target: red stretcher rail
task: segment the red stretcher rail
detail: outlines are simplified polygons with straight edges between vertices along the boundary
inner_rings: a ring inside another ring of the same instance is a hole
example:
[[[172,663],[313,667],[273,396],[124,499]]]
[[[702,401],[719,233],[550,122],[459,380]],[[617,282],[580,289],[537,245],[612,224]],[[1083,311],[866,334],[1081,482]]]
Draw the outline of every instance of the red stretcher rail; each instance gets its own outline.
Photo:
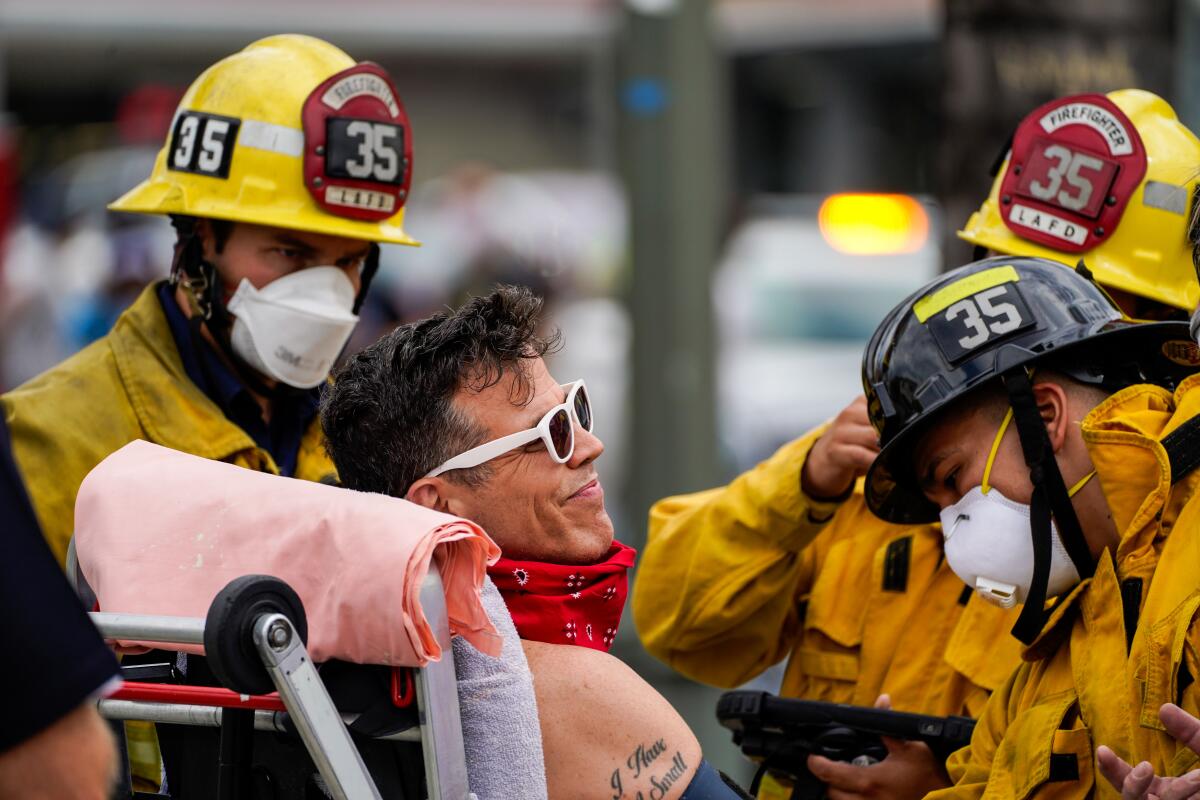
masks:
[[[126,682],[109,697],[115,700],[122,700],[197,705],[226,708],[238,708],[271,711],[287,711],[278,693],[263,695],[242,695],[224,688],[135,682]]]

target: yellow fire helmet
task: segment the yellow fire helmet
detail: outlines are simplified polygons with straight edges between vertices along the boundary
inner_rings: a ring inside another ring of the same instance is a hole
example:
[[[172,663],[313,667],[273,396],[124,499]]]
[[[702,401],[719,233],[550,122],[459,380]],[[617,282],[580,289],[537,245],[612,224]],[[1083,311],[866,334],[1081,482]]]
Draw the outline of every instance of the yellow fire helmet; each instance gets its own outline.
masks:
[[[189,216],[252,223],[381,243],[416,245],[402,227],[412,168],[412,140],[407,115],[389,75],[377,64],[355,61],[335,45],[304,35],[279,35],[259,40],[208,68],[192,83],[179,105],[165,145],[158,155],[151,176],[108,207],[115,211]]]
[[[1074,266],[1081,258],[1100,284],[1191,312],[1196,308],[1200,295],[1192,252],[1192,217],[1200,166],[1200,143],[1165,100],[1147,91],[1128,89],[1105,94],[1087,94],[1064,97],[1041,106],[1024,119],[1016,130],[1010,150],[987,199],[957,235],[962,239],[1000,254],[1049,258]]]

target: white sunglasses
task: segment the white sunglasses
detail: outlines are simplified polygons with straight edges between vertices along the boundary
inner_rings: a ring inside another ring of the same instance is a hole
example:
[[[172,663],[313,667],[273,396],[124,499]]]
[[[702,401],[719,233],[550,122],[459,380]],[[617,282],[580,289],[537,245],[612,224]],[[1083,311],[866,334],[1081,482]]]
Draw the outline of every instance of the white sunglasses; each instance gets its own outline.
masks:
[[[559,464],[566,463],[572,457],[575,445],[574,421],[584,430],[591,433],[594,422],[589,398],[583,380],[561,385],[566,391],[565,401],[549,410],[534,427],[498,438],[473,448],[448,460],[423,476],[430,479],[450,470],[475,467],[517,448],[524,446],[540,438],[554,461]]]

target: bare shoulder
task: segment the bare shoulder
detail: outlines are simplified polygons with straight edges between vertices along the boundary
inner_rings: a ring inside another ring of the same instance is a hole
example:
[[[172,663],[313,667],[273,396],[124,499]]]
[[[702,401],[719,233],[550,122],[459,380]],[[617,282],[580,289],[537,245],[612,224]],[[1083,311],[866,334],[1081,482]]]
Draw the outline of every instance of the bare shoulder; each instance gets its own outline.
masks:
[[[667,700],[623,662],[607,653],[580,647],[522,641],[533,677],[542,731],[549,797],[554,800],[602,798],[606,800],[674,800],[682,794],[700,764],[701,748],[693,733]]]
[[[545,678],[550,681],[575,683],[580,676],[572,674],[575,669],[608,681],[617,681],[630,687],[641,686],[647,691],[654,692],[653,688],[625,663],[619,659],[605,652],[583,647],[553,644],[526,640],[520,640],[531,665],[536,662],[546,673]]]

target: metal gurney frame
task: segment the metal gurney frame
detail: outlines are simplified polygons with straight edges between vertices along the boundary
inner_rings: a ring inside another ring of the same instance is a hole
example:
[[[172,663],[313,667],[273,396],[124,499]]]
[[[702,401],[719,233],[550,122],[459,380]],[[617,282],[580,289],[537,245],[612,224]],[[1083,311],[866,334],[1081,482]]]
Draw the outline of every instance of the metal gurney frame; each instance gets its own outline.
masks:
[[[244,686],[229,686],[230,691],[208,687],[174,686],[129,682],[112,697],[98,701],[101,714],[111,720],[143,720],[156,723],[222,728],[222,749],[227,737],[248,737],[250,730],[285,731],[289,719],[316,765],[329,793],[340,800],[382,798],[305,648],[300,631],[306,627],[304,619],[293,619],[285,604],[270,605],[241,603],[237,588],[253,585],[249,577],[233,581],[216,597],[207,619],[95,612],[90,615],[106,640],[137,641],[216,646],[214,617],[220,617],[221,626],[236,624],[242,638],[241,653],[216,653],[229,664],[239,661],[245,669],[263,669],[279,696],[245,693]],[[415,728],[380,738],[421,743],[428,800],[470,800],[455,670],[443,584],[435,563],[431,563],[420,589],[420,602],[443,654],[441,660],[413,670],[419,725]],[[68,574],[77,580],[82,577],[68,566]],[[236,797],[241,790],[230,788],[228,797]],[[226,609],[218,614],[218,605],[224,601]]]

